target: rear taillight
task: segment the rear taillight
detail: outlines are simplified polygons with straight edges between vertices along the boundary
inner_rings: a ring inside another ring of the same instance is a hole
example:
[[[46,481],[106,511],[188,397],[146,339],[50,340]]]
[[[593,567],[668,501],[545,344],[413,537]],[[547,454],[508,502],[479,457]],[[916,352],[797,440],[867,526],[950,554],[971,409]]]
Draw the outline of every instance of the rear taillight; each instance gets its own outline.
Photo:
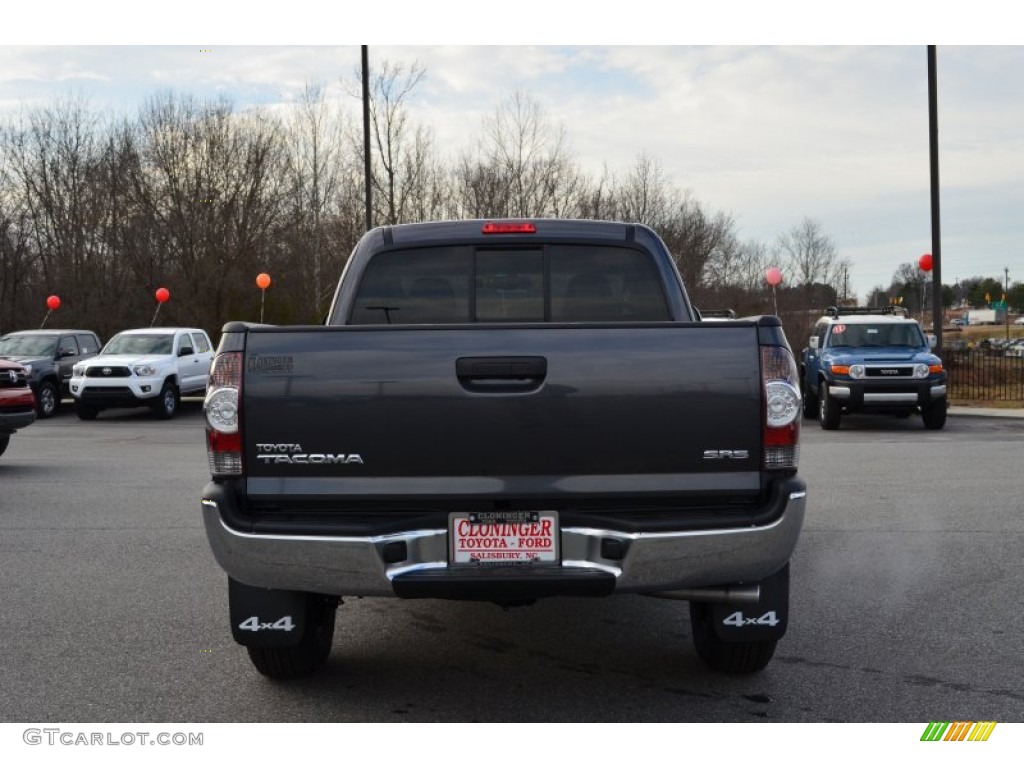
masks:
[[[797,366],[790,351],[784,347],[772,346],[762,346],[761,351],[761,366],[764,402],[763,445],[763,465],[765,469],[796,469],[799,461],[799,431],[801,412],[801,399]]]
[[[210,472],[215,477],[242,475],[242,444],[240,415],[242,378],[242,355],[239,351],[219,354],[214,360],[209,379],[208,392],[204,402],[204,411],[207,424],[207,443]]]
[[[482,234],[536,234],[536,226],[532,222],[518,221],[501,221],[497,222],[485,222],[481,228]]]

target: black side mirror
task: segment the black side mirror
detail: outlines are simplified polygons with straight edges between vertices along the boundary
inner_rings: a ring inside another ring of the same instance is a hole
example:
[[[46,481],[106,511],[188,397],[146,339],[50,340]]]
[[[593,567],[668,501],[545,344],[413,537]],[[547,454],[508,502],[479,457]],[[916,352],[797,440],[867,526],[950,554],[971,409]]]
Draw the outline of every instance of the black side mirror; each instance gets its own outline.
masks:
[[[183,346],[179,351],[178,356],[183,357],[190,356],[194,354],[193,348],[188,346]]]

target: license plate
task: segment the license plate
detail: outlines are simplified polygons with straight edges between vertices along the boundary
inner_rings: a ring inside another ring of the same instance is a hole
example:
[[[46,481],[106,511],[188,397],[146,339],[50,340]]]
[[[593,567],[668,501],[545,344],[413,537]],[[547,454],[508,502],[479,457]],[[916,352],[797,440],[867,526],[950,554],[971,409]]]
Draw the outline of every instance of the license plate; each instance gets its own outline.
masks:
[[[503,565],[547,563],[559,563],[559,533],[557,511],[501,511],[500,512],[452,513],[449,520],[449,551],[451,564],[498,564]]]

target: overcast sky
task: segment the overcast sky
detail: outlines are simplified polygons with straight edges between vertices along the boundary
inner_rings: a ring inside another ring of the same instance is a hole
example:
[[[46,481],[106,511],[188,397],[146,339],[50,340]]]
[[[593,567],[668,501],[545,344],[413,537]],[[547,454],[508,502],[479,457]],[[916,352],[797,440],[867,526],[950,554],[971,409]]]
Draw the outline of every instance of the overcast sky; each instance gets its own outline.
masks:
[[[538,101],[552,121],[565,127],[569,143],[583,167],[596,175],[603,165],[624,174],[642,152],[658,161],[675,187],[690,191],[710,209],[733,215],[740,238],[771,243],[806,216],[816,219],[851,263],[851,289],[862,297],[875,285],[887,285],[898,266],[931,251],[926,45],[725,45],[718,42],[850,42],[842,32],[770,26],[760,35],[753,15],[729,38],[709,26],[659,25],[641,35],[635,27],[643,1],[620,19],[608,17],[616,38],[686,45],[507,45],[528,30],[531,39],[604,37],[539,11],[545,4],[522,3],[507,18],[476,11],[457,27],[441,26],[436,17],[420,30],[405,16],[391,37],[408,45],[370,45],[370,62],[418,63],[427,73],[410,103],[414,118],[433,129],[441,153],[469,148],[480,132],[482,118],[519,89]],[[260,8],[297,9],[305,3],[239,6],[251,11],[248,27],[223,16],[195,24],[200,4],[178,3],[180,14],[141,29],[120,31],[80,16],[62,15],[58,26],[39,25],[38,11],[26,11],[20,25],[5,24],[0,52],[0,116],[71,93],[85,95],[96,109],[132,113],[152,94],[168,88],[202,97],[228,95],[238,107],[289,103],[308,81],[322,84],[356,115],[360,104],[339,87],[339,77],[353,78],[359,63],[359,45],[269,45],[275,41],[320,43],[359,36],[359,30],[313,13],[316,24],[297,29],[294,12],[280,22],[252,24]],[[973,26],[938,27],[938,78],[943,282],[976,275],[1024,279],[1024,46],[957,45],[986,40]],[[915,19],[890,17],[887,34],[864,34],[868,41],[912,40]],[[443,11],[497,7],[453,2],[429,6],[443,19]],[[428,37],[455,42],[495,42],[489,45],[413,45]],[[379,4],[389,19],[401,17],[399,4]],[[999,35],[998,18],[986,17]]]

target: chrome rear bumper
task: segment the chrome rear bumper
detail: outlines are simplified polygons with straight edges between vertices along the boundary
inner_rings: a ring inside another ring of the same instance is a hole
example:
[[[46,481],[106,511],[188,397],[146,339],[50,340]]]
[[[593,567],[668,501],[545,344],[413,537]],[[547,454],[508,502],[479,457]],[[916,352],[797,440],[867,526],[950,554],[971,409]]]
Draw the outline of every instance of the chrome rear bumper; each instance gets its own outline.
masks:
[[[681,532],[637,533],[574,526],[561,528],[561,565],[543,568],[548,582],[564,573],[567,585],[585,574],[606,574],[614,579],[615,593],[656,593],[756,581],[779,570],[789,560],[795,548],[805,515],[806,491],[803,482],[793,478],[775,503],[783,508],[771,525]],[[349,537],[250,534],[233,529],[224,524],[220,505],[231,503],[227,494],[220,494],[212,483],[201,502],[205,530],[216,560],[233,579],[252,586],[312,592],[340,596],[396,596],[396,579],[407,584],[419,577],[441,587],[448,573],[454,581],[466,582],[467,574],[489,566],[449,566],[447,529],[412,530],[383,536]],[[505,571],[513,582],[519,573],[528,580],[533,566],[521,566]],[[405,558],[398,562],[388,562],[397,548]],[[612,559],[601,554],[611,551],[621,556]]]

